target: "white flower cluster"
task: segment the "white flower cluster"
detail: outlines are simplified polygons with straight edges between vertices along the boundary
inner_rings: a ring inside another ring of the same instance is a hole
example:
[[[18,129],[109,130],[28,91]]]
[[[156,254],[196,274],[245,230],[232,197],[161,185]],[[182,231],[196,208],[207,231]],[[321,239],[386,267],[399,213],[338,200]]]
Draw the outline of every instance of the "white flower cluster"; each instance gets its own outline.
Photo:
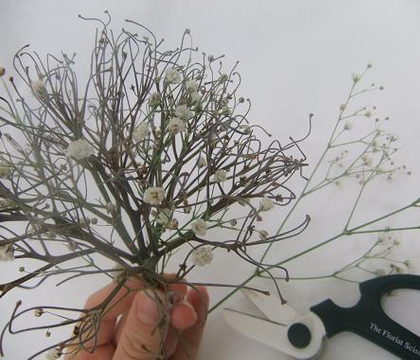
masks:
[[[67,149],[66,155],[76,160],[81,160],[91,157],[89,156],[93,154],[93,149],[92,147],[87,140],[83,139],[79,139],[70,143]]]
[[[150,130],[148,124],[145,122],[143,122],[134,129],[133,134],[133,139],[136,143],[141,141],[147,137],[150,133]]]
[[[211,247],[207,246],[204,246],[197,249],[193,250],[191,257],[191,260],[194,265],[199,266],[203,266],[207,265],[211,263],[213,259],[213,255]]]
[[[14,249],[12,244],[6,244],[4,245],[0,245],[0,261],[4,261],[4,262],[8,261],[12,261],[15,259],[14,254]]]
[[[157,222],[167,227],[171,227],[172,223],[172,221],[173,211],[169,208],[163,208],[165,209],[161,209],[157,215]]]
[[[166,71],[165,80],[165,82],[169,84],[176,84],[180,82],[181,82],[181,76],[179,72],[176,69],[172,68],[171,68]]]
[[[169,120],[168,128],[168,132],[173,135],[185,131],[185,125],[184,120],[181,119],[176,117],[174,117]]]
[[[264,197],[260,199],[260,211],[269,211],[273,209],[274,208],[274,204],[272,200],[266,197]]]
[[[202,96],[201,94],[197,92],[194,92],[190,94],[190,98],[191,104],[196,105],[198,105],[200,103]]]
[[[191,224],[191,228],[196,235],[203,236],[206,234],[207,228],[207,223],[202,219],[197,219]]]
[[[145,190],[143,198],[143,201],[150,204],[151,205],[158,205],[164,200],[165,196],[165,192],[163,188],[161,187],[150,187]]]
[[[41,99],[45,99],[47,96],[47,91],[45,86],[42,80],[36,80],[32,82],[31,87],[33,92],[35,96]]]
[[[213,176],[214,181],[220,183],[226,181],[227,177],[227,172],[224,170],[217,170]]]
[[[192,111],[190,111],[186,105],[180,105],[176,107],[175,114],[176,117],[182,119],[182,120],[186,120],[190,119],[194,115]]]
[[[150,107],[155,108],[159,105],[160,101],[160,94],[157,92],[155,92],[151,94],[149,100],[149,105]]]
[[[207,162],[205,157],[201,156],[198,159],[197,164],[198,168],[202,168],[206,166],[207,166]]]
[[[189,93],[194,93],[198,91],[199,86],[197,82],[193,80],[189,80],[187,81],[186,82],[186,88]]]

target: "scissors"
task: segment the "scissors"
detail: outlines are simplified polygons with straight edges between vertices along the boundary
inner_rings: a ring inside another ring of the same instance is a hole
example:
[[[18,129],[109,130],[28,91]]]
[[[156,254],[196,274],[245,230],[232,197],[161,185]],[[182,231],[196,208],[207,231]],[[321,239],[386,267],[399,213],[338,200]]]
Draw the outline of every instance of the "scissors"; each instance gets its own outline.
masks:
[[[310,359],[318,356],[321,351],[324,337],[330,338],[341,332],[348,331],[355,333],[387,350],[403,359],[409,360],[413,359],[420,360],[420,337],[405,328],[387,316],[381,305],[381,299],[387,292],[397,289],[411,289],[420,290],[420,276],[404,274],[405,275],[389,275],[368,280],[359,284],[360,298],[356,305],[346,308],[336,305],[332,300],[328,299],[310,308],[308,313],[301,315],[288,305],[283,303],[276,296],[267,296],[255,291],[242,289],[242,291],[262,312],[268,318],[265,319],[230,309],[224,309],[224,316],[226,320],[238,333],[282,352],[296,359]]]

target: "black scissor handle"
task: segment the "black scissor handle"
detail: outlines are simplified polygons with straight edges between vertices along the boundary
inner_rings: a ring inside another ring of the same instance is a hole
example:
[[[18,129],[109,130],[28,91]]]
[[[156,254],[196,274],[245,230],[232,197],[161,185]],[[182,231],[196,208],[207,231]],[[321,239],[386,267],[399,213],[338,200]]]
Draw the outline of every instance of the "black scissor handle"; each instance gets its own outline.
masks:
[[[420,290],[420,276],[412,275],[390,275],[369,280],[359,284],[360,294],[360,299],[355,306],[348,308],[343,308],[338,306],[329,299],[317,305],[311,307],[311,311],[318,315],[324,324],[326,331],[327,337],[331,337],[338,333],[345,331],[350,331],[359,335],[375,343],[385,349],[404,359],[415,359],[420,360],[420,337],[410,331],[388,317],[381,307],[381,299],[386,292],[397,289],[411,289]],[[420,303],[419,308],[413,310],[413,315],[420,319]]]

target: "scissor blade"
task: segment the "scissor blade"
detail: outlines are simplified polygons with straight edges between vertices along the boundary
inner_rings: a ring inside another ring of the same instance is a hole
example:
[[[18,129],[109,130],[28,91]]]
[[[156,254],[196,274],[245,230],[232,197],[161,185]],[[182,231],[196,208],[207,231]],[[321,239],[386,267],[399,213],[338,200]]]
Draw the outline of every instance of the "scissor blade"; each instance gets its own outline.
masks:
[[[301,316],[298,312],[291,307],[286,304],[282,304],[280,299],[275,295],[271,295],[267,296],[258,292],[246,289],[242,289],[243,294],[252,301],[255,306],[259,308],[264,315],[269,319],[273,321],[287,325],[297,318]]]
[[[242,335],[279,351],[283,351],[283,347],[279,347],[279,343],[286,337],[286,326],[250,315],[245,313],[230,309],[224,309],[223,312],[224,317],[227,322],[234,330]]]

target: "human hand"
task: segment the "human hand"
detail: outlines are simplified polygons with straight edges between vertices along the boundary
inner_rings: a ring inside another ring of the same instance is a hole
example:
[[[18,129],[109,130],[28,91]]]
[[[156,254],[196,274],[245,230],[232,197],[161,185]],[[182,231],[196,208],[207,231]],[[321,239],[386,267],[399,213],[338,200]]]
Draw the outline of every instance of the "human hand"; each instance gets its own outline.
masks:
[[[89,340],[84,346],[87,350],[81,350],[75,355],[70,348],[65,360],[150,360],[159,358],[161,347],[165,347],[166,359],[177,360],[196,360],[207,314],[209,298],[206,290],[203,286],[188,290],[187,285],[183,284],[171,284],[168,289],[175,299],[171,304],[162,291],[154,289],[146,289],[138,281],[130,279],[126,283],[127,287],[138,289],[126,295],[126,289],[120,289],[109,305],[102,317],[97,334],[95,351],[92,353],[87,351],[93,347],[93,340]],[[94,307],[103,302],[115,288],[117,284],[113,283],[92,294],[87,301],[86,305],[87,309]],[[165,312],[170,316],[163,317],[161,312]],[[157,305],[156,300],[160,301],[162,305]],[[122,314],[120,321],[116,319]]]

